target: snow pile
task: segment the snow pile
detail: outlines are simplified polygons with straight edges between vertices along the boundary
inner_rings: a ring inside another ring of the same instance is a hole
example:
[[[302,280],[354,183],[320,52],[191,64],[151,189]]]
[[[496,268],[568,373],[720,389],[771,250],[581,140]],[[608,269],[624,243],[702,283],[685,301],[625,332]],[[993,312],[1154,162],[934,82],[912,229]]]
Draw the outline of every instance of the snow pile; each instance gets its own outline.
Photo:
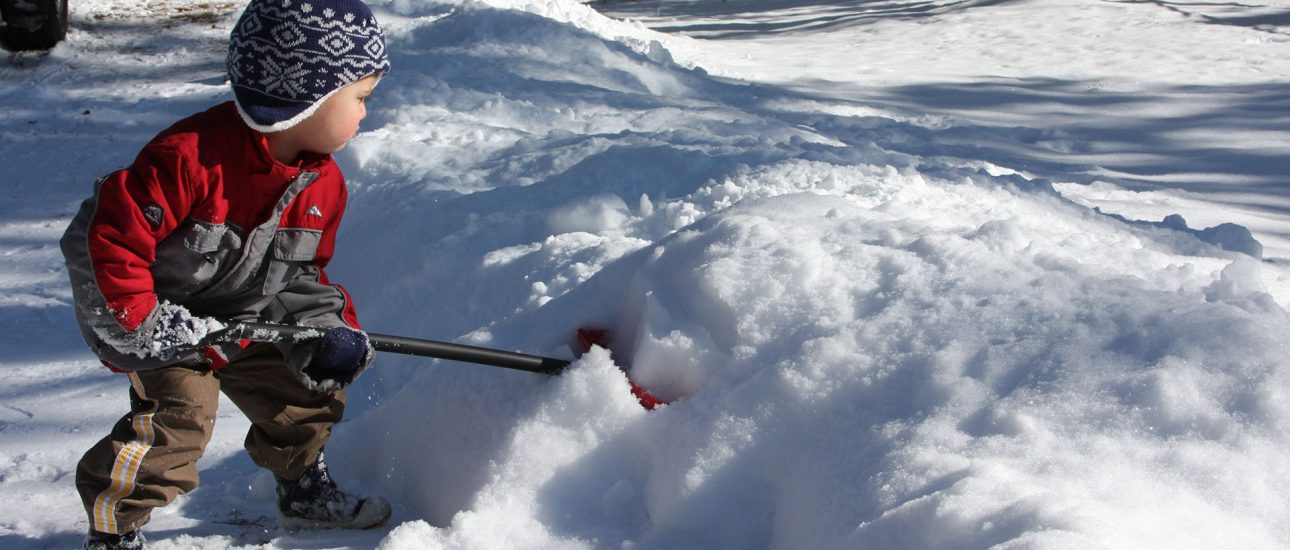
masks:
[[[384,540],[385,548],[716,547],[980,547],[1007,542],[1045,546],[1271,546],[1290,535],[1286,504],[1287,438],[1285,315],[1260,286],[1258,262],[1202,241],[1183,224],[1135,224],[1070,203],[1048,185],[984,163],[887,152],[873,145],[868,118],[819,115],[804,124],[792,96],[766,88],[730,85],[606,40],[582,19],[535,17],[583,7],[554,0],[523,5],[483,3],[405,23],[391,41],[398,73],[383,84],[367,131],[347,151],[356,188],[348,248],[336,268],[359,297],[368,326],[426,335],[461,334],[465,342],[565,356],[575,327],[611,327],[613,357],[596,351],[557,379],[386,357],[368,384],[378,404],[338,436],[335,454],[410,506],[413,518]],[[648,415],[633,403],[618,365],[673,405]]]

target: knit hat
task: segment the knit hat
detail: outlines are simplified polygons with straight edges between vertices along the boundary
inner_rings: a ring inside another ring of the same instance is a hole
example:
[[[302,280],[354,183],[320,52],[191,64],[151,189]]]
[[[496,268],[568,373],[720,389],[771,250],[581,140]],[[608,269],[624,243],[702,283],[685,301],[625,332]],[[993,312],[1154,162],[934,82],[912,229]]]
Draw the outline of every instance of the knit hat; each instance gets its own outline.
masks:
[[[238,111],[249,126],[262,132],[274,132],[288,129],[308,117],[329,97],[344,86],[371,75],[388,73],[390,66],[382,32],[370,9],[360,0],[252,0],[231,32],[227,68]]]

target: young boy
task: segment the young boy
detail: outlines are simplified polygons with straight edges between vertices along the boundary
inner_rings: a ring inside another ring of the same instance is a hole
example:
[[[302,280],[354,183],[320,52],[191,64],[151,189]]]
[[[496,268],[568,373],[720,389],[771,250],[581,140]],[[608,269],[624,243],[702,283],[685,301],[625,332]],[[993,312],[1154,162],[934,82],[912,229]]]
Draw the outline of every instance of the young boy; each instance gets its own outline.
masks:
[[[374,353],[360,328],[348,293],[325,275],[347,198],[343,177],[330,155],[352,138],[365,114],[364,102],[389,67],[382,32],[367,6],[358,0],[252,0],[231,33],[227,68],[235,99],[180,121],[147,143],[131,166],[102,178],[61,240],[74,293],[77,318],[88,344],[109,368],[128,374],[131,409],[108,435],[86,453],[77,467],[76,484],[91,521],[86,549],[143,548],[140,530],[155,509],[198,486],[196,464],[211,436],[220,390],[253,422],[244,444],[253,461],[276,475],[279,525],[288,528],[370,528],[385,522],[391,510],[381,497],[358,497],[342,492],[329,477],[322,452],[333,425],[343,417],[344,387],[369,366]],[[212,342],[206,337],[222,327],[220,320],[260,320],[318,327],[322,338],[293,345]]]

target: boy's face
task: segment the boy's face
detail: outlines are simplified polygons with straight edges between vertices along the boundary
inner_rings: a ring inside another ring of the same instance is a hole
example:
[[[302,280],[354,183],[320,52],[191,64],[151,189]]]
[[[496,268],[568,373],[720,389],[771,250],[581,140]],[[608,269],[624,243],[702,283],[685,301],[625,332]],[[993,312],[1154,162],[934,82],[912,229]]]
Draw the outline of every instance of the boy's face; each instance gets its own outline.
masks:
[[[300,150],[323,154],[331,154],[343,148],[347,142],[357,134],[361,120],[366,116],[365,102],[372,93],[379,80],[378,76],[372,75],[352,83],[342,88],[326,100],[314,113],[292,129],[297,137]]]

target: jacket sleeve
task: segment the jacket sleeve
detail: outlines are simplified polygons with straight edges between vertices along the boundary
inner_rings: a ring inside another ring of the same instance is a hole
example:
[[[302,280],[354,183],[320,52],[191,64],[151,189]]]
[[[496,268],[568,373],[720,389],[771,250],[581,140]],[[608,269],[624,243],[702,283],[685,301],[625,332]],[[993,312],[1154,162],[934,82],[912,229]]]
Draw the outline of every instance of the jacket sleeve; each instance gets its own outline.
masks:
[[[187,216],[193,203],[183,155],[165,145],[149,144],[130,167],[113,173],[99,180],[93,196],[85,202],[59,242],[66,261],[75,302],[78,321],[91,348],[113,366],[131,371],[173,362],[174,358],[149,358],[144,351],[157,318],[158,301],[150,268],[156,258],[156,244],[176,229],[178,222]]]

